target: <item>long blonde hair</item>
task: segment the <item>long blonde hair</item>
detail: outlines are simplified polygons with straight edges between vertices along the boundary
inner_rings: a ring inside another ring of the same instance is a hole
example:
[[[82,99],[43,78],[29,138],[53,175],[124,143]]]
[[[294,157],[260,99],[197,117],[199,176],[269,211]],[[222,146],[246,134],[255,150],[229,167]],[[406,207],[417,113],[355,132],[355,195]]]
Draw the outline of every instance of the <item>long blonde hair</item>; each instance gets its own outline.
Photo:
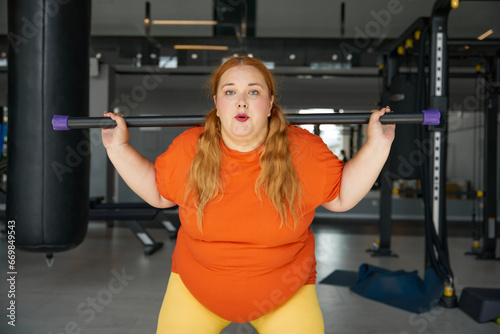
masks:
[[[294,166],[291,152],[289,146],[287,122],[282,109],[274,101],[268,123],[268,133],[259,157],[261,170],[255,184],[255,192],[261,200],[262,190],[276,210],[281,220],[281,225],[284,221],[288,226],[288,212],[295,223],[293,228],[297,227],[301,206],[301,186]],[[198,142],[198,152],[192,163],[190,171],[187,194],[193,194],[196,199],[198,228],[202,231],[202,222],[205,208],[208,203],[224,192],[220,174],[222,163],[222,153],[220,145],[221,133],[221,126],[216,107],[207,114],[204,131],[200,136]],[[209,81],[213,95],[216,95],[220,79],[224,72],[234,67],[244,65],[253,66],[261,72],[267,84],[270,96],[275,96],[275,81],[272,74],[262,62],[252,57],[240,56],[230,58],[211,74]]]

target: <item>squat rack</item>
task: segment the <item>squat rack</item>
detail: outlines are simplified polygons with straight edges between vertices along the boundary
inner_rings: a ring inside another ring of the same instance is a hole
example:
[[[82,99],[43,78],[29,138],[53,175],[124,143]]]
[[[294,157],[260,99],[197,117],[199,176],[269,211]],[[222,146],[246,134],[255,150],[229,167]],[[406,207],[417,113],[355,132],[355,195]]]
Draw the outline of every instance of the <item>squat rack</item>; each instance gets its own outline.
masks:
[[[449,45],[466,44],[483,46],[486,42],[474,41],[449,41],[447,35],[447,19],[451,10],[458,7],[459,1],[437,0],[434,6],[431,18],[420,18],[408,28],[400,38],[396,39],[384,56],[383,73],[385,81],[381,104],[386,105],[390,99],[386,88],[390,85],[392,78],[398,71],[398,48],[404,47],[408,37],[417,31],[422,35],[428,32],[430,41],[428,57],[429,73],[428,108],[438,109],[442,116],[441,124],[430,127],[430,153],[427,158],[429,163],[425,169],[426,179],[422,174],[422,183],[425,207],[425,235],[426,243],[425,268],[433,267],[441,275],[447,286],[443,298],[444,304],[451,307],[457,305],[453,287],[453,274],[450,267],[447,240],[446,207],[446,170],[449,96]],[[485,136],[484,191],[485,196],[484,205],[482,246],[477,254],[479,259],[495,259],[496,246],[497,200],[497,177],[498,105],[500,78],[500,50],[489,65],[494,71],[488,87],[487,107],[484,125]],[[390,247],[391,221],[391,193],[392,187],[383,176],[381,182],[381,206],[385,209],[380,211],[380,239],[376,255],[385,256],[393,256]],[[424,58],[427,48],[421,41],[419,66],[425,66]],[[424,68],[419,68],[420,80],[425,80]],[[419,95],[424,92],[417,90]],[[424,97],[420,103],[425,103]]]

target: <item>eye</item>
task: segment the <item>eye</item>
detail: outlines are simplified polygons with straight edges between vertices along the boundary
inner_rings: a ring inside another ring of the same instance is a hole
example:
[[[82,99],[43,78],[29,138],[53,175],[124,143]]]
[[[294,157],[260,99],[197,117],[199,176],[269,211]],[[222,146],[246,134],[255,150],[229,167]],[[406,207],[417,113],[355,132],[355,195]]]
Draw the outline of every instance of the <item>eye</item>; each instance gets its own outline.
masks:
[[[258,90],[253,90],[248,93],[251,95],[258,95],[259,94]]]
[[[231,90],[227,90],[226,92],[225,90],[225,95],[234,95],[235,93],[235,92]]]

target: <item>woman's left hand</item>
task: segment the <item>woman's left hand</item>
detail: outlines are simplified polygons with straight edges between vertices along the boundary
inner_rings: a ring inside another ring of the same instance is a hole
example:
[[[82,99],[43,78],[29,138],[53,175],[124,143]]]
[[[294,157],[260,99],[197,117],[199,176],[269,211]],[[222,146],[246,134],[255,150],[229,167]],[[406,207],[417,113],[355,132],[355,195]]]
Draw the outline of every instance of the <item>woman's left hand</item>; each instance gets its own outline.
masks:
[[[372,142],[382,144],[382,143],[389,144],[393,142],[395,135],[395,124],[382,124],[379,119],[386,113],[392,112],[389,107],[385,107],[380,110],[372,110],[372,114],[369,121],[367,129],[367,140]]]

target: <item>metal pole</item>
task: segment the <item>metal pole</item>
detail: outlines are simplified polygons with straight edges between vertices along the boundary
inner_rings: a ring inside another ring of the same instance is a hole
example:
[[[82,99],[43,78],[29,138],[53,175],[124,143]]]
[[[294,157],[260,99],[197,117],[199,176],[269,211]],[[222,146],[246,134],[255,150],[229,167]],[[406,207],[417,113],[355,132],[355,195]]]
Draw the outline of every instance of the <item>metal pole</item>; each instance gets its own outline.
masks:
[[[437,235],[436,243],[431,241],[432,230],[426,230],[426,245],[433,245],[433,248],[426,248],[425,259],[427,268],[432,267],[433,259],[437,260],[437,264],[433,267],[436,272],[446,268],[444,275],[448,275],[448,280],[445,284],[445,290],[441,299],[445,307],[450,308],[457,306],[457,298],[453,286],[453,274],[450,267],[447,239],[446,204],[446,168],[447,146],[447,127],[449,76],[449,66],[448,61],[449,55],[447,37],[447,20],[451,8],[448,0],[437,0],[433,10],[431,21],[430,80],[430,106],[439,110],[443,115],[441,124],[433,127],[431,138],[433,150],[433,156],[431,165],[432,185],[432,224],[426,224],[426,229],[434,229]]]
[[[496,230],[497,202],[497,178],[498,172],[497,165],[498,119],[498,108],[499,88],[494,86],[490,78],[487,83],[487,94],[490,94],[488,99],[484,124],[485,134],[485,150],[484,173],[485,200],[484,205],[483,232],[483,239],[481,252],[478,258],[483,259],[496,259],[496,242],[497,234]],[[495,71],[500,71],[497,67]]]
[[[440,125],[434,127],[432,133],[433,158],[431,166],[432,170],[432,219],[436,232],[439,236],[441,245],[443,249],[447,249],[446,240],[446,200],[445,196],[446,182],[446,153],[447,129],[448,93],[448,58],[447,35],[447,20],[449,12],[449,5],[445,3],[444,7],[435,9],[431,22],[430,85],[430,104],[431,108],[439,109],[443,116]]]
[[[291,124],[364,124],[368,123],[371,113],[337,113],[335,114],[290,114],[285,116]],[[204,116],[143,116],[141,117],[124,117],[129,127],[157,127],[161,126],[168,127],[193,126],[204,124]],[[107,117],[69,117],[56,115],[53,119],[53,126],[54,130],[63,130],[93,128],[104,128],[116,126],[116,123],[111,119]],[[411,114],[398,114],[394,113],[386,114],[380,119],[382,123],[411,124],[434,125],[439,123],[440,113],[436,110],[425,110],[421,113]]]

